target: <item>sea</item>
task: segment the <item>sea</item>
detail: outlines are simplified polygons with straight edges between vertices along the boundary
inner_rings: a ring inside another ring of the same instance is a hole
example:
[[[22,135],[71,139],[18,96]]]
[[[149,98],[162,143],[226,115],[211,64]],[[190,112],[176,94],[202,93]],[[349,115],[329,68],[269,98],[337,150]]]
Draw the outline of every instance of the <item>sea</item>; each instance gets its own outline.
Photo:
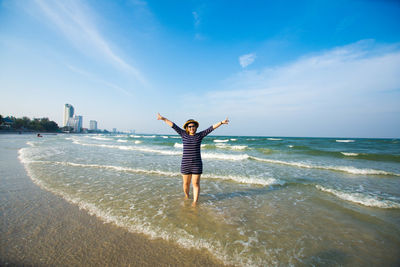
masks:
[[[38,186],[59,196],[105,222],[114,224],[131,232],[144,234],[153,239],[161,238],[185,248],[206,251],[227,265],[249,266],[400,266],[400,139],[316,138],[233,136],[218,136],[211,134],[204,139],[202,145],[203,173],[201,177],[201,191],[198,206],[192,207],[191,200],[184,200],[180,170],[183,145],[180,137],[176,135],[123,134],[119,135],[91,134],[59,134],[27,137],[26,146],[19,150],[19,159],[24,166],[29,176]]]

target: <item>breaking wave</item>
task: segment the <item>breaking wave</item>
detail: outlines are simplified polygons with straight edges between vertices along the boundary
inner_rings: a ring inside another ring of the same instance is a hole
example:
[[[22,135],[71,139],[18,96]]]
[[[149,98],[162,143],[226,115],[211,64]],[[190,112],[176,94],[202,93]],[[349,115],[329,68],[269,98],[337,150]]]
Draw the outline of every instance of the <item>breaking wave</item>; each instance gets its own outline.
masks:
[[[330,193],[343,200],[359,204],[370,207],[385,208],[385,209],[392,208],[400,208],[400,203],[392,200],[386,199],[376,196],[372,196],[365,193],[351,192],[346,192],[321,186],[322,185],[316,185],[316,188],[324,192]]]

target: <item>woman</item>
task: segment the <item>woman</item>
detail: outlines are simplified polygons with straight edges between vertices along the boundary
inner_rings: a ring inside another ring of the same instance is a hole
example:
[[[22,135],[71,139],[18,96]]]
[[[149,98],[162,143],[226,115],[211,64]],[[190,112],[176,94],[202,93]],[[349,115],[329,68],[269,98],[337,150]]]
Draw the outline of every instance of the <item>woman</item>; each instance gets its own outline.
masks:
[[[215,129],[219,127],[223,124],[228,124],[229,122],[228,118],[223,121],[217,123],[202,132],[196,133],[199,123],[196,121],[191,119],[186,122],[183,127],[185,130],[182,129],[172,122],[158,113],[157,120],[162,120],[171,127],[182,137],[183,147],[183,155],[181,165],[181,172],[183,179],[183,190],[185,194],[185,199],[189,199],[190,183],[192,180],[193,190],[193,207],[197,203],[200,191],[200,177],[202,173],[202,163],[200,150],[202,139],[210,133]]]

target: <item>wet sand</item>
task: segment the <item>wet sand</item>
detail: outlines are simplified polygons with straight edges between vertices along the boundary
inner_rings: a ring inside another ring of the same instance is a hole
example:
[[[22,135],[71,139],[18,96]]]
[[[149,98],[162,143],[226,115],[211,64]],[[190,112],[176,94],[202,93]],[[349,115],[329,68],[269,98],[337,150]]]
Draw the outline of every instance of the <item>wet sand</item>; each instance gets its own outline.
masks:
[[[10,142],[5,142],[4,135],[0,147],[0,265],[22,266],[223,266],[222,262],[216,259],[205,250],[184,249],[176,245],[163,240],[152,240],[141,234],[131,233],[114,225],[105,223],[59,197],[41,189],[30,180],[18,158],[18,149],[25,146],[26,138],[13,135],[8,136]]]

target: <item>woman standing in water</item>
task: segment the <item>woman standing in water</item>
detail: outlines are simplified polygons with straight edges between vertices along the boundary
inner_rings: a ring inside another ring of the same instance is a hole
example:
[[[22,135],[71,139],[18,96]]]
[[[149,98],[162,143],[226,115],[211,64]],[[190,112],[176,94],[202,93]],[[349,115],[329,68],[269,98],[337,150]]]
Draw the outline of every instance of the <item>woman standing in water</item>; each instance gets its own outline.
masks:
[[[199,124],[196,120],[191,119],[186,122],[183,127],[185,130],[182,129],[172,122],[158,113],[157,120],[162,120],[171,127],[182,137],[183,149],[183,155],[181,165],[181,172],[183,179],[183,190],[185,194],[185,198],[189,199],[190,183],[192,180],[193,190],[193,207],[197,203],[200,191],[200,177],[202,173],[202,163],[200,150],[202,139],[210,133],[215,129],[219,127],[223,124],[228,124],[229,122],[228,118],[211,126],[207,129],[198,133],[196,133]]]

